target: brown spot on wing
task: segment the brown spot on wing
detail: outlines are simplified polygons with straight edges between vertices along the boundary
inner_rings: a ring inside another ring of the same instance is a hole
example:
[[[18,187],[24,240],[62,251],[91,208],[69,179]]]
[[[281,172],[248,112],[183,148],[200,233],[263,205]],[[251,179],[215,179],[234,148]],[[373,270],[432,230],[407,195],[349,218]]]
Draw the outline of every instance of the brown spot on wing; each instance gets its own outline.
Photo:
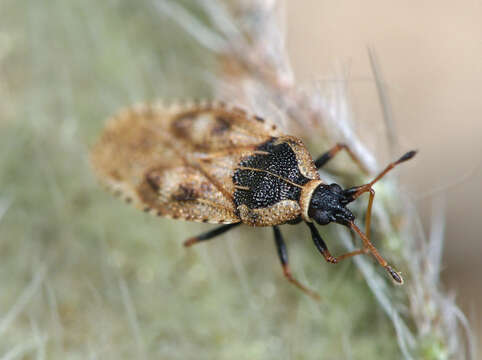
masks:
[[[185,107],[179,105],[167,107],[160,104],[136,106],[123,111],[109,122],[98,143],[92,151],[92,162],[97,173],[106,184],[125,198],[129,198],[139,208],[163,216],[216,223],[228,223],[239,222],[232,199],[234,188],[232,181],[233,171],[241,157],[251,152],[260,144],[275,135],[272,131],[270,122],[247,114],[245,111],[217,103],[192,105]]]
[[[217,116],[216,118],[216,122],[211,131],[213,135],[213,136],[217,136],[221,135],[229,130],[231,127],[230,123],[226,119],[221,116]]]
[[[148,185],[150,185],[153,191],[157,192],[159,191],[160,183],[160,179],[161,173],[160,169],[155,169],[148,171],[146,174],[146,181]]]
[[[169,131],[179,140],[183,142],[185,148],[191,148],[196,151],[209,152],[241,146],[255,146],[265,141],[274,135],[280,135],[274,133],[270,123],[264,119],[257,117],[248,115],[245,111],[237,108],[227,109],[217,107],[207,108],[206,107],[178,113],[170,120]]]
[[[171,124],[171,130],[176,137],[189,139],[189,132],[192,126],[192,123],[196,116],[198,112],[188,112],[183,114],[182,114],[173,120]]]
[[[196,169],[186,165],[181,167],[156,169],[151,170],[147,172],[143,182],[137,187],[137,194],[141,205],[149,208],[150,212],[169,217],[195,221],[217,223],[227,223],[238,222],[239,220],[234,211],[234,205],[231,199],[228,199],[212,182]]]
[[[182,201],[191,201],[196,200],[200,197],[199,196],[196,190],[186,185],[181,184],[176,192],[174,192],[171,196],[172,200],[181,202]]]

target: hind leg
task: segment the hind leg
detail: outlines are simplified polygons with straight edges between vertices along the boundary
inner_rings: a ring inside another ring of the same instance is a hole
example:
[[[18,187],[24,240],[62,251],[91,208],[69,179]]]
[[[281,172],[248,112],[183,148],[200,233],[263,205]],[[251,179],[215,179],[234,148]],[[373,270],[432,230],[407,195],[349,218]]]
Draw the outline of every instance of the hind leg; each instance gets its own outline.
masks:
[[[209,240],[222,234],[228,231],[234,227],[239,225],[242,223],[235,223],[233,224],[229,224],[223,225],[212,230],[191,238],[187,240],[183,243],[185,247],[189,247],[197,243],[204,241]]]

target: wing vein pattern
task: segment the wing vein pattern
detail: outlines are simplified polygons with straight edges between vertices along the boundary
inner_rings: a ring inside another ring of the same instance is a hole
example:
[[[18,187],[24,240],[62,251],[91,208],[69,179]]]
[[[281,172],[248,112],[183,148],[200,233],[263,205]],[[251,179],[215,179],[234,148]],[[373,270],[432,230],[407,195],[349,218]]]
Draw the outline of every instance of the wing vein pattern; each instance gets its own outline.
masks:
[[[134,106],[121,112],[109,121],[100,139],[93,149],[91,156],[93,167],[104,183],[111,189],[142,210],[171,218],[213,223],[235,223],[241,221],[236,210],[233,198],[235,187],[233,183],[233,174],[243,158],[256,152],[258,146],[276,136],[281,135],[276,126],[268,121],[222,105],[167,106],[160,104]]]

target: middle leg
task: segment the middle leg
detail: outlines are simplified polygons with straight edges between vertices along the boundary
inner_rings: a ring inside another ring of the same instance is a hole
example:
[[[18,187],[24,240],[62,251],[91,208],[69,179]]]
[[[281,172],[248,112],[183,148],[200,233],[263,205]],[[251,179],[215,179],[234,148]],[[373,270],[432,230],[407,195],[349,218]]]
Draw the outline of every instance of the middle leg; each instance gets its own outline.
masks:
[[[323,154],[316,159],[314,163],[317,169],[319,169],[322,167],[337,154],[344,149],[353,161],[360,169],[363,173],[368,174],[368,170],[365,167],[361,161],[349,147],[345,144],[341,143],[338,143],[328,151]]]

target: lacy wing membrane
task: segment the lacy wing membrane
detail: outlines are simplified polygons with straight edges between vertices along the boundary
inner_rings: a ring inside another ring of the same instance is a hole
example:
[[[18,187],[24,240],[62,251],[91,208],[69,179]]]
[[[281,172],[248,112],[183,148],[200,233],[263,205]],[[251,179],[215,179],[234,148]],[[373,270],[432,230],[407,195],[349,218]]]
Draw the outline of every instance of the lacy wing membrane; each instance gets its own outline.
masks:
[[[134,106],[123,111],[109,121],[100,139],[93,149],[91,156],[93,167],[104,183],[111,189],[142,210],[166,217],[210,223],[235,223],[241,221],[236,213],[233,201],[234,185],[232,180],[234,170],[242,158],[253,153],[259,145],[280,134],[276,126],[264,119],[254,116],[249,116],[243,111],[236,108],[229,108],[222,104],[213,104],[169,107],[159,104]]]

